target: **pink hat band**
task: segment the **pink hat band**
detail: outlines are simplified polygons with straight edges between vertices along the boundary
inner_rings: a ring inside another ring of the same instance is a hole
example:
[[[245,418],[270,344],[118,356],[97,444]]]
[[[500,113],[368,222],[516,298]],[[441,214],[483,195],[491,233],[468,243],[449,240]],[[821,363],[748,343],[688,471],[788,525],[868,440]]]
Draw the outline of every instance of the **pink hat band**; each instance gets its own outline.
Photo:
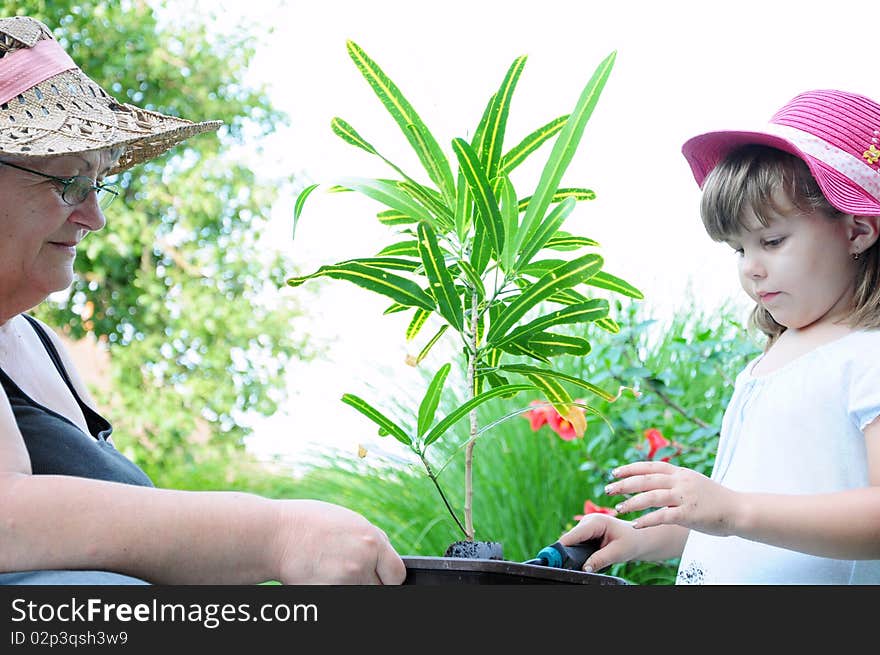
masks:
[[[798,95],[775,114],[769,123],[753,130],[711,132],[691,138],[681,148],[698,184],[702,187],[705,177],[725,156],[738,147],[753,144],[770,146],[794,154],[806,163],[828,201],[840,211],[858,215],[880,215],[880,104],[860,95],[832,90],[817,90]]]

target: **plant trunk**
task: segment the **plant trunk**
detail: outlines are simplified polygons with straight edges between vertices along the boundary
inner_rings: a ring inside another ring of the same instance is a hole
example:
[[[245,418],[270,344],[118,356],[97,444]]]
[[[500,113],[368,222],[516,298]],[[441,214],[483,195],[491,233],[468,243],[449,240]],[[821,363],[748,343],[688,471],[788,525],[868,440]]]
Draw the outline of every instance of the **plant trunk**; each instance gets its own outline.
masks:
[[[470,437],[466,447],[465,460],[465,504],[464,508],[465,520],[465,536],[468,541],[474,541],[474,532],[472,512],[473,490],[473,451],[477,435],[478,423],[476,409],[472,409],[469,413],[470,425]],[[468,357],[468,372],[467,377],[468,389],[468,398],[472,399],[476,394],[476,373],[478,324],[477,301],[477,295],[475,291],[472,295],[470,333],[471,347]]]

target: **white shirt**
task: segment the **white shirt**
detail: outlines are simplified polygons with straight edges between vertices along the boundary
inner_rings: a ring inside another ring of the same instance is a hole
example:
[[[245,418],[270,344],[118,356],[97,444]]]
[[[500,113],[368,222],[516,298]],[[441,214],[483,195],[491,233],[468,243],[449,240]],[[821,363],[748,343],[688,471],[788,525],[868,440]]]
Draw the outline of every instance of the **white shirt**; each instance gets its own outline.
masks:
[[[880,414],[880,330],[859,330],[809,351],[766,375],[755,377],[750,374],[760,357],[753,359],[736,378],[733,394],[724,414],[716,459],[710,478],[736,491],[787,494],[824,494],[868,486],[867,454],[863,429]],[[805,554],[736,537],[715,537],[692,530],[685,545],[675,584],[880,584],[880,560],[838,560]]]

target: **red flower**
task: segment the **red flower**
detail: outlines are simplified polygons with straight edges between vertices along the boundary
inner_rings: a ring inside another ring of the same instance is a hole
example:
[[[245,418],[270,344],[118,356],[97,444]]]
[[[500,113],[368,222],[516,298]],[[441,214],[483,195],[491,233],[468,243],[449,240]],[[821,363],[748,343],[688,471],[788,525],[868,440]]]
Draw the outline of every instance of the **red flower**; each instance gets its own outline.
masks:
[[[529,420],[532,431],[536,431],[546,424],[564,440],[569,441],[579,437],[577,427],[571,423],[571,414],[567,417],[560,415],[556,409],[546,401],[536,400],[529,404],[536,407],[522,415]],[[584,408],[572,407],[571,411],[580,415],[574,419],[585,416]],[[582,431],[586,426],[586,418],[581,418],[578,422],[582,427]],[[576,402],[583,403],[579,398]]]
[[[644,435],[648,442],[650,447],[648,459],[653,460],[657,452],[663,448],[671,446],[675,446],[676,450],[675,454],[679,454],[682,450],[681,445],[676,442],[671,442],[663,436],[657,428],[652,428],[645,431]],[[671,457],[668,456],[661,458],[661,461],[668,462]]]
[[[541,427],[548,422],[550,414],[557,414],[554,408],[550,405],[546,405],[544,401],[536,400],[530,403],[531,406],[538,406],[522,415],[530,421],[530,427],[532,431],[536,431]]]
[[[576,431],[570,422],[554,410],[549,417],[549,421],[550,428],[560,436],[560,438],[566,441],[571,441],[577,437]]]
[[[590,500],[586,500],[584,503],[584,507],[583,514],[574,515],[574,520],[579,521],[587,515],[594,513],[606,514],[612,516],[617,516],[617,511],[612,508],[602,507],[598,506]]]

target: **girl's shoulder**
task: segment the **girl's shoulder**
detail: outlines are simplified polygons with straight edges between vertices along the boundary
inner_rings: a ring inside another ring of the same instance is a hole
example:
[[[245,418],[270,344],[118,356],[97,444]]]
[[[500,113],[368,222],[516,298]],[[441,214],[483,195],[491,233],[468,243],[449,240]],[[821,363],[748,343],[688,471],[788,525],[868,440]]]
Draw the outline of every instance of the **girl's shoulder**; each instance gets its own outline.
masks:
[[[804,374],[806,368],[812,376],[824,369],[830,374],[844,370],[876,369],[880,372],[880,357],[873,357],[873,353],[880,351],[880,329],[856,329],[836,338],[811,347],[802,348],[778,348],[783,344],[776,344],[776,350],[771,349],[754,357],[743,367],[736,381],[742,383],[754,380],[781,378],[787,375],[798,376]]]

